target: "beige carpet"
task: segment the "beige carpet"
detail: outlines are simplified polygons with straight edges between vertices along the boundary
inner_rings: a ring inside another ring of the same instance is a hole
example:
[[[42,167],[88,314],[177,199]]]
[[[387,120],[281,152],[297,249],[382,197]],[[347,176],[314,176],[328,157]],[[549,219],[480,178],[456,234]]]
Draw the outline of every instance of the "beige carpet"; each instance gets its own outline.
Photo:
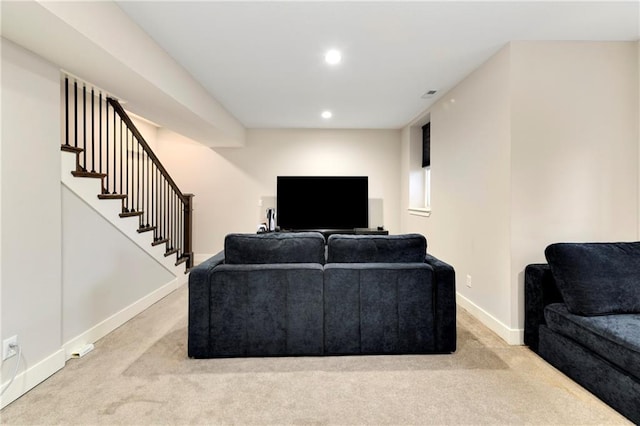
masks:
[[[186,357],[187,288],[183,287],[98,342],[94,351],[80,359],[69,360],[65,368],[0,412],[0,421],[4,424],[327,424],[582,424],[628,424],[626,420],[589,393],[555,370],[526,348],[509,346],[462,309],[458,315],[458,351],[452,355],[266,358],[191,360]]]

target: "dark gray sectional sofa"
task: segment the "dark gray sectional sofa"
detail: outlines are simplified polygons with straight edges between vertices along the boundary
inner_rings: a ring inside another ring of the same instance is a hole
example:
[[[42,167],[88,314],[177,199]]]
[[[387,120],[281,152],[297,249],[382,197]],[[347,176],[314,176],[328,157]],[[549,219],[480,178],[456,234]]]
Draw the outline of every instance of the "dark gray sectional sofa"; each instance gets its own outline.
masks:
[[[640,242],[624,243],[562,243],[550,245],[545,251],[548,264],[529,264],[525,270],[525,343],[543,358],[635,423],[640,423]]]
[[[326,241],[322,234],[313,232],[296,233],[230,234],[225,238],[225,250],[191,270],[189,280],[188,356],[196,358],[255,356],[452,353],[456,347],[455,275],[452,266],[426,254],[426,239],[419,234],[396,235],[331,235]]]

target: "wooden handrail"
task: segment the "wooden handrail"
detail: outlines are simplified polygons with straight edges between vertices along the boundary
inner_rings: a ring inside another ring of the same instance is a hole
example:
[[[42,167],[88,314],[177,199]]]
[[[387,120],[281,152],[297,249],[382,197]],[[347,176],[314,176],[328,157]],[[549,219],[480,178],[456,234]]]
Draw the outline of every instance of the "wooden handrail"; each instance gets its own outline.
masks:
[[[134,124],[126,112],[117,100],[108,97],[107,102],[112,106],[114,110],[126,124],[129,129],[136,138],[147,154],[151,159],[166,180],[173,189],[183,203],[188,203],[189,201],[185,195],[181,191],[150,147],[144,138],[139,132]]]

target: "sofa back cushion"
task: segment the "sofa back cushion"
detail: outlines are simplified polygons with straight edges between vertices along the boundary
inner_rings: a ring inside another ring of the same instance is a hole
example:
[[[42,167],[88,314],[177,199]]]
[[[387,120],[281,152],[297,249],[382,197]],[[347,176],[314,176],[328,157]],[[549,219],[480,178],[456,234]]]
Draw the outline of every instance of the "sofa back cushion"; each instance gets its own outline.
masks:
[[[625,243],[558,243],[548,246],[544,252],[559,290],[570,312],[579,315],[599,315],[623,313],[640,313],[640,242],[629,242]]]
[[[263,264],[286,263],[316,263],[325,264],[325,240],[322,234],[315,232],[301,232],[299,233],[275,233],[253,234],[230,234],[225,237],[225,264]]]
[[[391,235],[344,235],[336,234],[330,236],[328,240],[328,246],[327,263],[400,263],[417,262],[421,263],[425,261],[427,243],[425,237],[419,234]]]

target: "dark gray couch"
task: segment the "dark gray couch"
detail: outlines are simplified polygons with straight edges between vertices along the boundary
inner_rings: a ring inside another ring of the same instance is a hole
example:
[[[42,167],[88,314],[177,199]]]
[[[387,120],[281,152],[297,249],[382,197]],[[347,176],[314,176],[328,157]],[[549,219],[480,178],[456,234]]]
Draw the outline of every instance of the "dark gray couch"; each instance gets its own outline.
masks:
[[[525,268],[525,343],[543,358],[635,423],[640,423],[640,242],[628,243],[562,243],[550,245],[545,251],[548,264],[532,264]]]
[[[444,353],[454,352],[456,347],[455,310],[455,275],[452,267],[427,254],[425,237],[415,234],[390,236],[374,235],[331,235],[326,243],[321,233],[270,233],[266,234],[231,234],[225,237],[225,250],[192,269],[189,278],[189,310],[188,355],[195,358],[251,356]]]

